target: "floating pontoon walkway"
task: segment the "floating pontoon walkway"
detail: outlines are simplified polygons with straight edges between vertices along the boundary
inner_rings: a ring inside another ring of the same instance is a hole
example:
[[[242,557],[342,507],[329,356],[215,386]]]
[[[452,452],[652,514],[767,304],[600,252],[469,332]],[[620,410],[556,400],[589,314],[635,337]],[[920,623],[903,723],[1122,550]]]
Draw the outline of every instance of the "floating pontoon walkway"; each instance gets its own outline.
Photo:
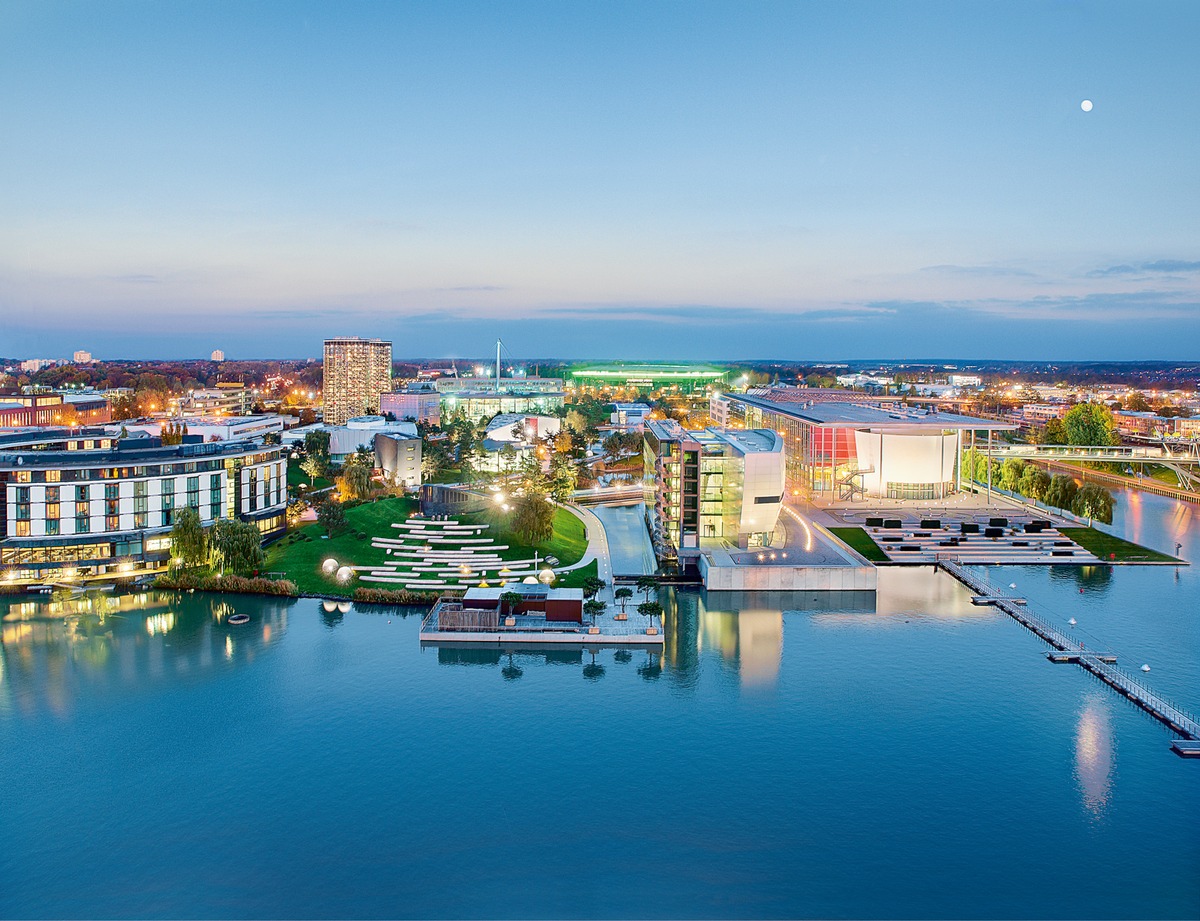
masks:
[[[977,594],[972,600],[989,598],[993,606],[1007,614],[1051,646],[1052,650],[1047,657],[1054,662],[1078,664],[1183,738],[1173,741],[1172,749],[1184,757],[1200,756],[1200,723],[1190,714],[1180,709],[1135,678],[1117,667],[1115,654],[1090,649],[1019,603],[1017,599],[1007,597],[979,574],[966,568],[957,559],[941,556],[936,564]]]

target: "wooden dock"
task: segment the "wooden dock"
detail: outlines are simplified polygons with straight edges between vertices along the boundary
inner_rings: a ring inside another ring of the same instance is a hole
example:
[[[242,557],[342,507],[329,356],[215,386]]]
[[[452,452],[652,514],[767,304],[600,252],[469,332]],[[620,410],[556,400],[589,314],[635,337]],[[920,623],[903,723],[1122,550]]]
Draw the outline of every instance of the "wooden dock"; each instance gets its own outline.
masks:
[[[1110,652],[1087,649],[1085,645],[1030,610],[992,585],[980,574],[969,569],[952,557],[940,556],[936,564],[974,592],[973,603],[981,603],[983,599],[1021,624],[1053,648],[1046,656],[1053,662],[1077,664],[1142,709],[1182,738],[1173,742],[1172,749],[1183,757],[1200,757],[1200,723],[1190,714],[1177,707],[1130,674],[1117,667],[1115,655]]]

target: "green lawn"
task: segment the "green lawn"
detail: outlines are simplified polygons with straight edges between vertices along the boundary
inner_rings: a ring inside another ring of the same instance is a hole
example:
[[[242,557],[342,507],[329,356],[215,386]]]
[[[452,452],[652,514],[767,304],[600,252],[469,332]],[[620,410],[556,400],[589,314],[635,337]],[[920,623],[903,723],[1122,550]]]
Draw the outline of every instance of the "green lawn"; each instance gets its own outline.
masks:
[[[860,527],[831,527],[827,529],[838,538],[871,562],[888,562],[889,558],[864,529]]]
[[[499,552],[503,559],[518,559],[531,557],[535,549],[540,556],[554,555],[561,565],[570,565],[580,561],[587,549],[586,529],[581,521],[567,509],[555,507],[554,532],[549,540],[531,545],[525,544],[508,526],[512,514],[497,509],[475,514],[458,516],[463,523],[481,524],[485,523],[490,526],[486,533],[498,543],[508,545],[509,550]]]
[[[371,546],[371,537],[395,537],[398,533],[390,524],[406,519],[418,510],[417,499],[405,497],[385,499],[355,507],[346,512],[348,526],[346,530],[330,538],[323,537],[324,531],[317,522],[294,529],[267,550],[265,572],[279,572],[295,583],[300,593],[351,596],[360,583],[354,579],[349,586],[341,586],[331,577],[320,572],[324,559],[335,558],[340,564],[357,565],[382,564],[391,560],[383,550]],[[499,510],[457,517],[465,523],[486,523],[490,525],[486,535],[509,549],[497,552],[505,560],[528,559],[537,551],[540,556],[554,555],[562,566],[578,562],[586,551],[587,543],[583,523],[566,509],[556,508],[555,513],[555,532],[549,540],[530,546],[521,543],[507,526],[508,515]],[[598,574],[595,562],[567,574],[559,584],[566,587],[579,587],[586,576]]]
[[[268,548],[265,571],[282,573],[295,584],[301,593],[351,596],[358,582],[344,587],[321,572],[321,562],[331,557],[344,564],[367,565],[382,563],[388,558],[383,550],[371,547],[371,537],[394,535],[391,523],[404,520],[417,510],[418,505],[416,499],[405,497],[385,499],[355,507],[346,512],[348,526],[346,530],[330,538],[323,538],[324,531],[317,522],[293,529],[285,537]]]
[[[1133,543],[1089,527],[1060,527],[1059,531],[1084,549],[1105,560],[1109,560],[1112,554],[1114,562],[1159,562],[1163,563],[1182,562],[1174,557]]]
[[[305,487],[304,492],[308,492],[310,480],[308,476],[300,467],[298,462],[289,461],[287,485],[290,493],[301,494],[300,486]],[[318,476],[312,489],[322,489],[333,485],[331,480]]]

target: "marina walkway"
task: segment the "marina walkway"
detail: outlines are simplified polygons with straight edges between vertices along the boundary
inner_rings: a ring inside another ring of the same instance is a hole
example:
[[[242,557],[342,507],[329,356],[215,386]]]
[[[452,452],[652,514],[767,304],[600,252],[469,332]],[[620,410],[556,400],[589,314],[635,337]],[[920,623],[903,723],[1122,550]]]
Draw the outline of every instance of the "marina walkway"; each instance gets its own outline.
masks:
[[[1171,746],[1178,754],[1189,757],[1200,755],[1200,748],[1193,744],[1200,740],[1200,724],[1191,714],[1180,709],[1116,665],[1116,656],[1109,652],[1087,649],[1085,645],[1061,630],[1048,620],[1032,612],[1022,599],[1013,598],[994,586],[984,577],[950,556],[943,556],[937,560],[937,565],[976,593],[976,601],[991,604],[1011,617],[1054,648],[1048,656],[1052,661],[1077,663],[1183,738]]]

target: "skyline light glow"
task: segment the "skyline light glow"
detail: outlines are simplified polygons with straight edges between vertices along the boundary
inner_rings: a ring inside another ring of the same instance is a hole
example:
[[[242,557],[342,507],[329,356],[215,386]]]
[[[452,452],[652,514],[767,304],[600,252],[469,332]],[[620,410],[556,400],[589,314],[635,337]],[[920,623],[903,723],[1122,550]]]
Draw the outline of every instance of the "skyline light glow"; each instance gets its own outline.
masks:
[[[319,356],[324,337],[359,334],[392,340],[397,357],[484,355],[498,335],[522,355],[648,359],[962,357],[1045,359],[1193,359],[1200,336],[1200,177],[1193,161],[1200,146],[1199,6],[1192,3],[983,4],[483,3],[405,4],[10,2],[0,9],[0,268],[0,355],[60,357],[85,347],[98,358],[203,357],[221,347],[230,358]]]

